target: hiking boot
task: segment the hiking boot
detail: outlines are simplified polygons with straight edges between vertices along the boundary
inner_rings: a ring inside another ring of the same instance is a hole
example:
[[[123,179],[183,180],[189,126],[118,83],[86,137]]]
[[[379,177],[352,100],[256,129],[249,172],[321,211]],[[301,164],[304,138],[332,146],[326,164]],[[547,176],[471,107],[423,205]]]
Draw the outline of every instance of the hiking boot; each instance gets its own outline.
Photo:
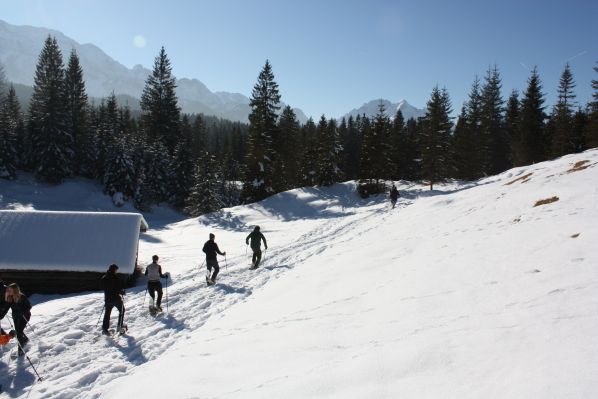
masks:
[[[102,329],[102,334],[105,335],[109,335],[107,336],[111,335],[109,331],[110,330],[104,329]]]

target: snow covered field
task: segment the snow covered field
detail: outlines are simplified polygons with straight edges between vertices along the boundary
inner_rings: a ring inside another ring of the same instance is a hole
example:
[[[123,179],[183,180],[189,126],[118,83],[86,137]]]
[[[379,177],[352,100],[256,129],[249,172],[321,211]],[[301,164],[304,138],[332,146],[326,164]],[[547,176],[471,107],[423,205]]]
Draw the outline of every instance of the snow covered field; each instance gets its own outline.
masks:
[[[305,188],[282,193],[260,203],[227,209],[220,213],[187,220],[164,208],[145,216],[151,228],[141,239],[139,258],[147,263],[158,253],[163,269],[173,275],[168,287],[168,313],[154,318],[148,315],[144,284],[129,290],[125,298],[129,334],[117,338],[100,336],[98,322],[102,309],[101,292],[63,297],[34,296],[30,356],[45,381],[35,382],[35,375],[25,359],[11,360],[6,347],[0,355],[0,381],[7,397],[54,398],[323,398],[594,398],[598,391],[598,150],[594,150],[514,170],[467,185],[445,185],[432,192],[411,183],[398,184],[402,196],[395,210],[390,210],[387,199],[359,200],[351,182],[328,188]],[[0,181],[0,209],[114,210],[96,186],[81,179],[56,187]],[[201,248],[211,231],[227,257],[221,259],[221,273],[217,286],[206,288]],[[250,272],[244,237],[259,223],[270,245],[261,268]]]

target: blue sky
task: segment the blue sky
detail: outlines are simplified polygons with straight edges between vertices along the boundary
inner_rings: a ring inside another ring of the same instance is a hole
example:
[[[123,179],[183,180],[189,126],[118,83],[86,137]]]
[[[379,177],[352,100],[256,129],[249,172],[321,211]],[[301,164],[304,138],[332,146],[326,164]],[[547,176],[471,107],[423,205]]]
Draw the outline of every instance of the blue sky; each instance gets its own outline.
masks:
[[[249,95],[265,60],[270,59],[284,101],[315,117],[324,114],[329,117],[337,117],[373,99],[384,98],[394,101],[405,99],[413,105],[423,108],[435,84],[448,89],[456,113],[466,98],[475,75],[483,76],[490,65],[497,64],[503,80],[503,98],[514,89],[524,90],[531,66],[537,65],[548,102],[554,103],[559,78],[565,63],[569,61],[577,86],[578,101],[583,105],[591,98],[591,79],[598,79],[598,74],[592,70],[598,60],[598,0],[552,1],[499,0],[493,1],[388,1],[238,0],[216,1],[133,1],[93,0],[15,1],[0,0],[1,18],[12,24],[40,26],[59,30],[79,42],[96,44],[112,57],[130,68],[137,63],[150,68],[161,46],[165,46],[177,77],[198,78],[211,90],[237,92]]]

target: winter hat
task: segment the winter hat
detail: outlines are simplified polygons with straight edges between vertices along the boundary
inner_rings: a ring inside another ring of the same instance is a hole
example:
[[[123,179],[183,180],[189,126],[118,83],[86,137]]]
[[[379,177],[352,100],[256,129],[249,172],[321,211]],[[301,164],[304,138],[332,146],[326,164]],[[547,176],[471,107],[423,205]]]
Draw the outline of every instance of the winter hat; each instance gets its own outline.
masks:
[[[108,269],[109,272],[114,272],[112,273],[116,272],[116,269],[117,271],[119,267],[115,264],[111,264]]]
[[[212,233],[210,233],[209,236],[210,239],[215,238],[215,235]]]

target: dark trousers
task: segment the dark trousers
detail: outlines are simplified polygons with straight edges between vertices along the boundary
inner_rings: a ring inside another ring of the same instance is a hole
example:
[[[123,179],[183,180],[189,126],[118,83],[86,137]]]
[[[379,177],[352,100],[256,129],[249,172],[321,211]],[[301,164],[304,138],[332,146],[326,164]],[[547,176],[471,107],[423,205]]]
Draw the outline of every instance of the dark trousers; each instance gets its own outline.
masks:
[[[207,259],[206,262],[207,268],[209,272],[211,272],[213,268],[214,270],[210,279],[215,282],[220,269],[219,266],[218,261],[215,259]]]
[[[156,307],[160,307],[163,294],[162,287],[162,285],[160,281],[148,281],[147,289],[152,300],[156,299],[155,298],[155,293],[157,292],[157,298]]]
[[[252,248],[253,252],[252,261],[253,265],[257,268],[258,267],[262,257],[262,252],[260,248],[256,249]]]
[[[25,335],[24,330],[30,318],[31,314],[13,314],[13,318],[16,337],[20,346],[21,347],[25,345],[29,340],[27,336]]]
[[[102,328],[104,330],[108,330],[111,313],[113,306],[119,311],[119,315],[117,328],[120,329],[123,325],[125,309],[122,300],[118,301],[105,302],[105,308],[103,321]]]

